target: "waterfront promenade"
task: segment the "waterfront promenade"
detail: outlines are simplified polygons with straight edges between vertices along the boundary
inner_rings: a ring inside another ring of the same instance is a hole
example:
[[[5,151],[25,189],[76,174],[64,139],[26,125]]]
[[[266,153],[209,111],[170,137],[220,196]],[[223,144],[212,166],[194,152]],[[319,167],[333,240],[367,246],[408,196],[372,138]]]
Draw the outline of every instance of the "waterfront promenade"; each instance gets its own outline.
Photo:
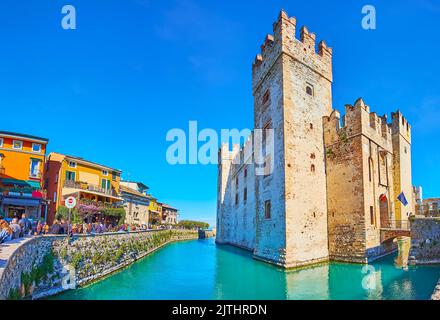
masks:
[[[145,231],[106,233],[85,235],[76,235],[69,237],[62,235],[49,235],[23,238],[0,245],[0,299],[36,299],[89,283],[95,281],[129,265],[161,247],[171,242],[183,240],[198,239],[198,231],[188,230],[149,230]]]

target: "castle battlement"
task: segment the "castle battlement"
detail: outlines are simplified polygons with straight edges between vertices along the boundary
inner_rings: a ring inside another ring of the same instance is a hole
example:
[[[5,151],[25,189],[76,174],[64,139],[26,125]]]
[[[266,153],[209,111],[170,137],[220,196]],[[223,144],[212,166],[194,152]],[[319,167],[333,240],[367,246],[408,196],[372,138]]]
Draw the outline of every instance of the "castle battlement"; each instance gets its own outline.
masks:
[[[252,155],[253,157],[253,131],[246,139],[242,147],[240,144],[234,143],[232,145],[232,151],[228,142],[221,143],[221,146],[219,150],[219,163],[222,164],[228,163],[231,167],[231,171],[239,171],[242,166],[246,164],[251,164],[253,160]]]
[[[273,33],[266,36],[252,66],[252,87],[254,99],[254,131],[242,146],[223,143],[218,157],[222,159],[218,172],[217,241],[252,250],[254,258],[287,268],[298,267],[329,260],[366,263],[395,250],[395,242],[383,240],[381,230],[388,227],[394,218],[405,221],[412,211],[410,126],[399,111],[392,114],[390,124],[387,116],[376,113],[360,98],[353,104],[347,104],[341,112],[332,108],[332,49],[323,41],[317,43],[317,36],[306,27],[300,28],[296,37],[297,20],[282,10],[273,26]],[[254,138],[260,140],[258,128],[274,129],[272,154],[268,157],[258,157],[263,151],[259,145],[253,150]],[[396,198],[403,191],[409,204],[403,207]]]
[[[392,150],[392,131],[389,124],[387,122],[387,115],[378,116],[376,112],[370,112],[370,107],[366,105],[362,98],[360,98],[355,102],[354,106],[349,104],[345,105],[345,115],[341,118],[339,111],[335,110],[328,116],[323,117],[326,145],[333,144],[351,137],[362,135],[367,137],[379,145],[388,150]]]
[[[256,55],[253,64],[253,89],[257,88],[261,81],[272,67],[274,63],[279,57],[283,53],[300,62],[309,67],[320,74],[325,78],[331,82],[332,80],[332,50],[324,41],[320,41],[318,45],[318,50],[316,50],[316,34],[309,31],[306,26],[301,27],[299,40],[295,37],[296,31],[296,17],[289,17],[285,11],[281,11],[277,20],[273,25],[273,35],[267,35],[261,47],[261,53]]]
[[[396,111],[391,113],[392,121],[389,125],[393,134],[401,134],[410,144],[411,142],[411,126],[407,120],[399,110]]]

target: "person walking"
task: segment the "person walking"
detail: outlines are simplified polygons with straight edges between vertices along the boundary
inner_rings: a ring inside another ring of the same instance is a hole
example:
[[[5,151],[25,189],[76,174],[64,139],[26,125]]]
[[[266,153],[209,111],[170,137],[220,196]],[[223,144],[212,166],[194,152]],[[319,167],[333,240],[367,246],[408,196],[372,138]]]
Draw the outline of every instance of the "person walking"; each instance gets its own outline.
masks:
[[[40,235],[44,232],[43,231],[44,226],[41,220],[39,220],[36,228],[36,235]]]
[[[49,232],[50,227],[49,226],[47,222],[44,224],[43,230],[44,234],[48,234]]]
[[[13,233],[11,228],[6,220],[4,220],[4,217],[0,215],[0,243],[7,242],[5,241],[10,241],[12,237],[12,233]]]
[[[18,223],[18,218],[14,217],[9,225],[12,230],[11,240],[17,239],[20,237],[21,233],[21,228],[19,224]]]
[[[21,228],[21,236],[27,236],[31,234],[32,230],[32,224],[30,220],[27,217],[25,213],[24,212],[21,216],[21,218],[18,222]]]
[[[58,220],[56,219],[55,219],[52,225],[53,226],[50,226],[49,230],[49,234],[61,234],[62,230],[61,226]]]

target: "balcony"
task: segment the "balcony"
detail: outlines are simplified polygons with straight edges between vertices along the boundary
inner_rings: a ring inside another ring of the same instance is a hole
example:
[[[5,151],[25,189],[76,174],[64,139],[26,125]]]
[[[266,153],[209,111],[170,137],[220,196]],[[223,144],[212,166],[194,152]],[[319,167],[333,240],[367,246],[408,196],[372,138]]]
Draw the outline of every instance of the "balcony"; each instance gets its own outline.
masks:
[[[67,188],[71,188],[88,191],[100,193],[104,195],[115,196],[113,197],[118,197],[118,194],[112,189],[105,189],[95,185],[84,182],[76,181],[65,181],[63,187]]]
[[[91,205],[95,206],[99,208],[105,209],[116,208],[123,208],[123,206],[121,202],[114,203],[108,202],[98,201],[82,198],[80,200],[79,198],[79,203],[83,205]]]

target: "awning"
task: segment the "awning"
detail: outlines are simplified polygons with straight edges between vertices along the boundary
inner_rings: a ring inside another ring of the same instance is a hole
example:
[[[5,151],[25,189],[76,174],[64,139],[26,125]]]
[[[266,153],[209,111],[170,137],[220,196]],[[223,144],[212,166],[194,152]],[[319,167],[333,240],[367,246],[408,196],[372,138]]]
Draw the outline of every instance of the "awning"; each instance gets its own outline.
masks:
[[[27,182],[29,186],[36,189],[40,189],[40,183],[38,181],[34,181],[28,180]]]
[[[7,196],[3,198],[2,204],[7,205],[27,206],[39,206],[41,203],[41,199],[31,199],[21,198],[7,197]]]
[[[8,178],[2,178],[1,181],[3,185],[21,185],[26,186],[28,185],[27,181],[14,179]]]
[[[0,180],[3,185],[17,185],[34,188],[35,189],[40,189],[40,182],[36,181],[28,180],[29,181],[15,179],[9,178],[4,178]]]

